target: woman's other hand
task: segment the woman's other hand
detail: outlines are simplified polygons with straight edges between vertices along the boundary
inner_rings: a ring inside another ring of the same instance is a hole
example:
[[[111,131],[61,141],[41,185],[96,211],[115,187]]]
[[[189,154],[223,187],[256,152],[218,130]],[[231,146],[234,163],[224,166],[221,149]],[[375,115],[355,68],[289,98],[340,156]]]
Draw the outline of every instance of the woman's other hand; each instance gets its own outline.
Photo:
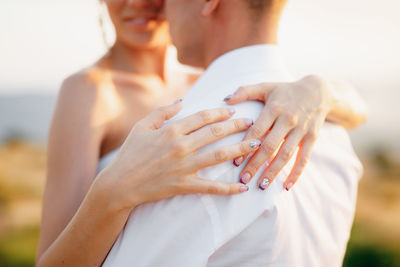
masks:
[[[230,195],[247,191],[248,187],[240,183],[225,183],[198,178],[197,171],[202,168],[230,160],[257,150],[262,143],[258,140],[248,138],[244,141],[235,145],[217,148],[216,150],[200,153],[197,150],[228,135],[246,130],[252,125],[252,121],[244,118],[240,119],[228,120],[234,113],[233,108],[221,108],[202,111],[182,119],[174,121],[163,126],[164,121],[169,119],[179,112],[182,106],[181,100],[174,104],[157,110],[136,124],[125,141],[115,159],[99,176],[100,182],[106,185],[102,187],[112,194],[110,198],[117,208],[130,209],[138,205],[171,197],[176,195],[197,193]]]
[[[325,120],[334,100],[331,90],[323,80],[315,76],[308,76],[294,83],[264,83],[252,86],[241,87],[232,95],[225,98],[226,103],[233,105],[248,100],[255,100],[266,103],[259,117],[247,133],[244,140],[256,138],[263,140],[261,147],[250,159],[242,171],[240,177],[242,183],[248,183],[263,164],[268,163],[267,167],[258,181],[259,187],[263,190],[269,186],[281,170],[293,156],[298,148],[295,164],[283,185],[287,191],[296,183],[307,163],[320,129]],[[234,163],[237,167],[247,158],[242,156],[235,159]]]

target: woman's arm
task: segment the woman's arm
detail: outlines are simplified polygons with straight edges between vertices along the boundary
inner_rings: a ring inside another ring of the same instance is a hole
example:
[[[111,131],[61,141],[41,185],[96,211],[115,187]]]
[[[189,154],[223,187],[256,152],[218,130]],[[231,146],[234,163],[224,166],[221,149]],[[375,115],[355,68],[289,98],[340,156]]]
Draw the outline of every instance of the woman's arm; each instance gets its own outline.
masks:
[[[76,212],[90,187],[96,174],[98,157],[104,130],[104,124],[101,120],[108,119],[99,112],[99,103],[100,96],[95,84],[83,74],[76,74],[65,81],[60,90],[49,133],[48,148],[47,173],[46,184],[43,199],[41,229],[37,259],[42,255],[64,229]]]
[[[124,225],[131,211],[139,205],[171,197],[180,194],[204,193],[219,194],[235,194],[247,191],[248,187],[238,183],[225,183],[202,179],[197,176],[197,171],[202,168],[220,163],[257,150],[262,143],[258,140],[247,140],[235,145],[219,148],[213,151],[201,153],[197,153],[198,149],[208,144],[216,141],[228,135],[248,129],[253,122],[248,119],[238,119],[225,121],[234,113],[232,109],[223,108],[200,112],[162,127],[163,123],[177,113],[183,105],[179,102],[168,107],[159,109],[137,123],[121,147],[114,161],[98,175],[78,210],[66,227],[48,246],[42,246],[37,261],[37,266],[100,266]],[[47,204],[60,209],[65,208],[56,202]],[[42,229],[41,235],[45,235],[49,229]],[[68,196],[73,200],[74,195]]]
[[[296,182],[304,169],[310,156],[320,128],[325,120],[336,123],[348,128],[356,127],[366,120],[367,114],[365,103],[352,87],[333,82],[327,81],[319,76],[311,75],[292,83],[266,83],[250,86],[241,87],[232,95],[225,98],[226,103],[233,105],[248,100],[257,100],[265,103],[264,109],[257,120],[247,133],[245,138],[264,138],[261,149],[253,155],[242,171],[240,176],[241,182],[248,183],[263,164],[269,162],[267,169],[262,174],[258,183],[261,189],[266,189],[286,163],[296,154],[296,160],[292,170],[284,184],[285,189],[289,190]],[[234,164],[238,166],[243,162],[245,157],[240,157],[234,160]]]
[[[104,260],[127,220],[129,214],[129,210],[115,210],[111,204],[107,196],[107,192],[101,184],[101,175],[93,183],[90,189],[76,213],[67,225],[48,247],[43,247],[37,257],[36,266],[40,267],[49,266],[100,266]],[[41,235],[45,233],[49,229],[41,228]]]
[[[293,89],[303,85],[320,90],[323,86],[329,90],[332,97],[332,102],[326,118],[327,121],[340,125],[348,129],[355,128],[362,124],[367,120],[368,110],[365,102],[354,87],[347,83],[343,82],[328,80],[318,75],[308,75],[298,81],[286,84]],[[243,101],[243,99],[251,98],[254,91],[253,90],[260,86],[263,87],[264,92],[266,93],[277,87],[278,83],[263,83],[265,84],[256,85],[256,88],[252,86],[245,86],[242,88],[249,91],[244,93],[244,95],[240,96],[240,91],[235,92],[235,98],[227,102],[229,103],[239,101]],[[189,78],[192,84],[199,78],[200,74],[191,74]],[[229,98],[233,96],[228,96]]]
[[[365,122],[367,118],[368,114],[367,107],[365,102],[358,93],[355,88],[348,84],[332,81],[327,81],[319,76],[311,76],[310,79],[322,84],[323,86],[326,82],[326,86],[330,89],[331,93],[333,99],[332,104],[327,116],[326,120],[343,126],[348,129],[357,127]]]

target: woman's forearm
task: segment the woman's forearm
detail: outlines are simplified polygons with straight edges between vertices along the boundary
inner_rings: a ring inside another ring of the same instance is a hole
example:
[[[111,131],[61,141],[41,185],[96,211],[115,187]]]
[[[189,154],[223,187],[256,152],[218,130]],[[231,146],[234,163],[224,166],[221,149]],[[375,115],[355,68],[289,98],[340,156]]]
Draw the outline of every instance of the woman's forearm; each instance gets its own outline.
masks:
[[[328,121],[341,125],[346,128],[354,128],[366,121],[367,115],[367,108],[365,102],[353,87],[347,84],[331,81],[327,81],[323,78],[316,75],[311,75],[307,77],[317,83],[323,83],[328,89],[331,93],[333,99],[331,107],[326,119]]]
[[[37,260],[37,267],[52,266],[101,266],[113,244],[117,238],[128,218],[130,211],[119,209],[114,209],[108,200],[108,194],[101,183],[104,182],[96,179],[75,215],[64,230],[52,244]]]
[[[331,111],[328,113],[327,120],[336,123],[340,124],[347,128],[354,128],[360,125],[366,121],[368,112],[366,104],[360,96],[353,87],[335,82],[329,82],[333,89],[337,94],[337,101],[334,101]]]

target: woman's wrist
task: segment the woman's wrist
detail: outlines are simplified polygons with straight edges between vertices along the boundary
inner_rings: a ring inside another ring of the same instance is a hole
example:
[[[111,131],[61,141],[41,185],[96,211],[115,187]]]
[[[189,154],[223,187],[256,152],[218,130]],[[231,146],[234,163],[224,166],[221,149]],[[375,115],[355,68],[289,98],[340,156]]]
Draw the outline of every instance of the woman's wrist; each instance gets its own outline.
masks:
[[[335,89],[329,81],[322,77],[318,75],[312,74],[313,75],[308,75],[301,80],[301,82],[303,82],[308,86],[312,87],[313,88],[318,88],[318,89],[320,93],[320,99],[322,107],[329,113],[330,112],[335,108],[337,100]]]
[[[115,175],[117,175],[113,170],[110,165],[98,174],[98,175],[93,183],[91,190],[89,192],[93,190],[93,194],[97,201],[103,204],[106,211],[112,214],[126,213],[130,213],[140,203],[136,203],[131,199],[127,199],[125,192],[127,188],[117,181],[121,179],[116,179]],[[135,193],[129,190],[130,194],[134,194]]]

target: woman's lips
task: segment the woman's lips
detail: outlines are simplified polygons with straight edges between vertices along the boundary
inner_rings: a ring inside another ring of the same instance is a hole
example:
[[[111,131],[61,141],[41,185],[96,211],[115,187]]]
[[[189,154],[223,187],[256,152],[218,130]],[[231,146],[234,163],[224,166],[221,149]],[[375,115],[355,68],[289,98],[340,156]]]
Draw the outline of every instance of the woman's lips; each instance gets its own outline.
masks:
[[[138,29],[145,29],[149,27],[153,24],[158,23],[159,19],[156,17],[137,17],[133,18],[125,19],[124,22],[131,27]]]

